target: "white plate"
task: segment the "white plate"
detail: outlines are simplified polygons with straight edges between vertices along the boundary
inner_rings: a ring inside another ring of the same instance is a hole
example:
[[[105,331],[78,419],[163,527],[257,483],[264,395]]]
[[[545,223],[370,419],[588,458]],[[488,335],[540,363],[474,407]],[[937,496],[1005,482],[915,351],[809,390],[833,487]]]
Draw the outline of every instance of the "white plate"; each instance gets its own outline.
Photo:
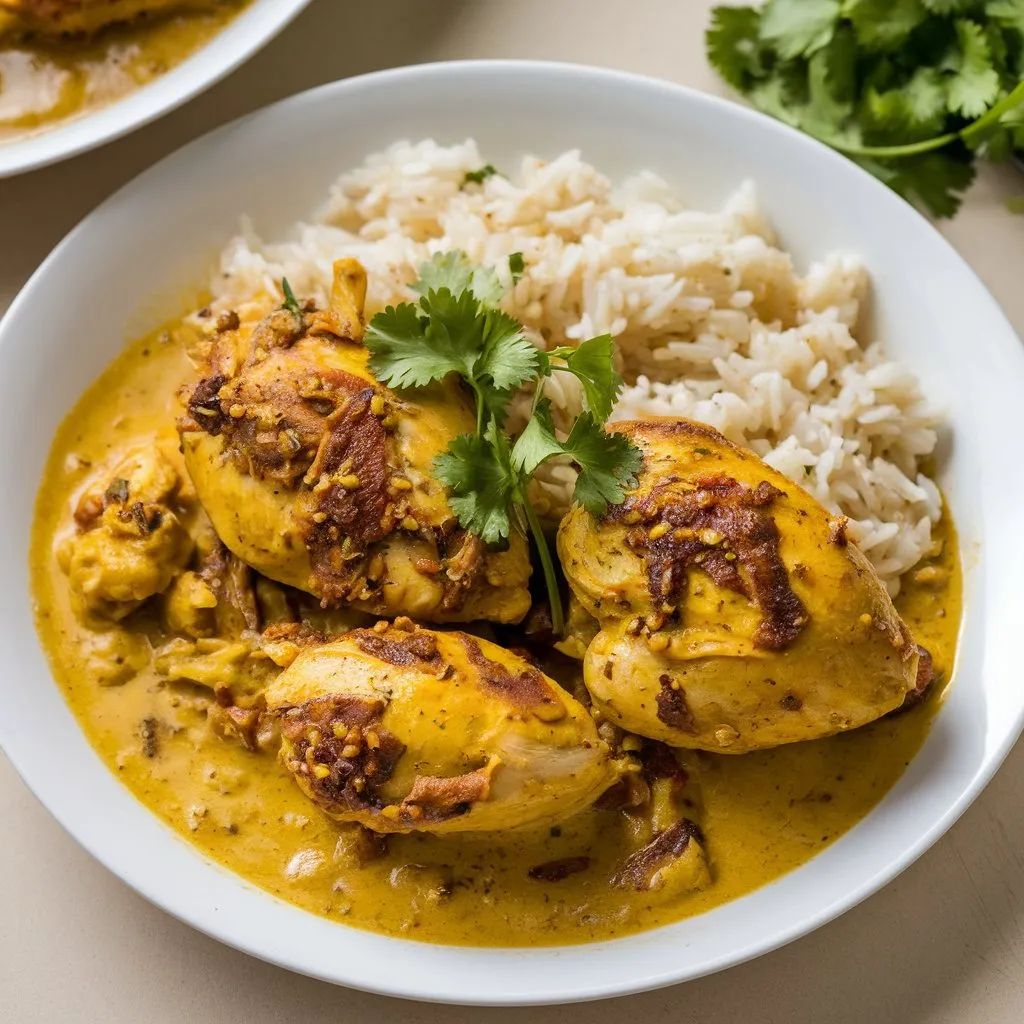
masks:
[[[153,902],[225,943],[300,972],[376,992],[433,1000],[498,1004],[555,1002],[622,994],[695,977],[761,954],[826,922],[878,889],[924,852],[976,797],[1019,735],[1024,707],[1019,668],[1024,551],[1019,526],[1024,500],[1024,475],[1015,468],[1024,443],[1019,409],[1024,391],[1024,351],[1000,310],[968,267],[928,223],[883,186],[838,155],[784,126],[734,105],[675,86],[609,71],[536,63],[473,62],[408,68],[336,83],[290,99],[195,142],[137,179],[89,216],[43,264],[0,325],[0,634],[6,661],[0,682],[0,740],[17,769],[58,820],[105,865]],[[630,938],[584,946],[509,950],[429,946],[351,930],[278,901],[212,864],[147,812],[107,770],[83,737],[49,674],[32,625],[26,558],[34,498],[54,430],[87,385],[117,354],[127,336],[178,312],[182,287],[202,283],[210,260],[247,212],[269,236],[315,209],[335,175],[397,138],[428,136],[451,143],[475,135],[490,161],[506,167],[525,150],[551,155],[572,146],[613,175],[653,167],[697,206],[713,208],[743,179],[753,176],[787,246],[801,263],[835,248],[859,252],[873,272],[877,328],[890,348],[920,375],[928,394],[947,411],[953,437],[943,479],[961,534],[967,565],[967,608],[955,685],[920,755],[875,811],[810,863],[765,888],[697,918]]]
[[[243,63],[276,36],[312,0],[256,0],[253,4],[180,65],[114,103],[46,131],[0,145],[0,179],[36,169],[94,148],[124,135],[164,115],[210,87]]]

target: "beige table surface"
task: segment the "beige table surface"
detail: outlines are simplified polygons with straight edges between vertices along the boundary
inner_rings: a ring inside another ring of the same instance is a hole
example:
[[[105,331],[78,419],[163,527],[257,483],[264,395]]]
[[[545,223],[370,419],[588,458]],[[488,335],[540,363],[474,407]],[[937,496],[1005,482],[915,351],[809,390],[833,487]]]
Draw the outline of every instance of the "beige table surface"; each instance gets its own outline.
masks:
[[[1019,746],[979,801],[935,848],[889,887],[838,921],[787,948],[725,973],[662,992],[567,1009],[483,1010],[434,1007],[348,992],[270,967],[193,932],[124,887],[67,837],[0,756],[0,1022],[202,1022],[431,1022],[643,1021],[647,1024],[762,1022],[888,1024],[1001,1024],[1024,1019],[1024,748]],[[233,77],[175,114],[103,150],[0,185],[0,312],[55,243],[92,207],[144,167],[210,128],[283,96],[339,77],[402,64],[466,57],[533,57],[591,63],[643,72],[707,89],[719,89],[703,58],[702,33],[710,4],[701,0],[400,0],[319,0],[287,32]],[[958,219],[943,230],[978,272],[1024,335],[1024,219],[1004,213],[1003,200],[1024,182],[1009,172],[987,171]]]

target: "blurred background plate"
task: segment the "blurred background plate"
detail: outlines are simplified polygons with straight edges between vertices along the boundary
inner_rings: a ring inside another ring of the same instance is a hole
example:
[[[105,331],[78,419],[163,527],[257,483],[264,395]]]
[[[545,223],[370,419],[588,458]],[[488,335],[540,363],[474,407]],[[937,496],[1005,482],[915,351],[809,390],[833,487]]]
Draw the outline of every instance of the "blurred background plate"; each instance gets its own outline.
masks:
[[[0,144],[0,179],[54,163],[94,148],[128,133],[176,108],[223,78],[268,43],[309,4],[312,0],[255,0],[207,43],[177,66],[117,101],[45,130],[36,131],[24,138]]]

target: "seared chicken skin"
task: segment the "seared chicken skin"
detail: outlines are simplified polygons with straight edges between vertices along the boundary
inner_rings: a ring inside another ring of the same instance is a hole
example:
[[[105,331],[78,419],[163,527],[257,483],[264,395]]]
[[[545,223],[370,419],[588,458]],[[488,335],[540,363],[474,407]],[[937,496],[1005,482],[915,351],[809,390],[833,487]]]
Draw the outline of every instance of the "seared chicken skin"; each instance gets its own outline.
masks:
[[[143,15],[173,13],[181,11],[210,9],[218,5],[218,0],[0,0],[0,35],[5,30],[12,33],[27,31],[49,35],[72,34],[93,34],[112,24],[132,21]],[[5,22],[3,11],[15,17]]]
[[[644,464],[637,487],[599,522],[577,506],[566,516],[559,531],[558,550],[574,596],[602,627],[585,650],[585,683],[602,713],[624,728],[675,746],[738,753],[822,737],[863,725],[901,706],[918,684],[919,650],[865,556],[845,537],[845,519],[834,517],[799,487],[710,428],[686,420],[656,419],[614,424],[643,450]]]
[[[338,261],[329,310],[277,310],[256,325],[238,325],[237,317],[225,316],[202,378],[186,395],[189,415],[180,425],[183,453],[200,500],[226,547],[262,574],[320,597],[324,607],[348,605],[380,615],[408,614],[432,622],[519,621],[529,608],[529,556],[525,537],[514,534],[506,551],[488,551],[479,539],[461,529],[433,472],[433,461],[456,435],[475,429],[475,420],[466,400],[454,386],[435,386],[401,398],[377,382],[368,369],[368,353],[362,342],[366,274],[355,260]]]
[[[339,821],[359,823],[377,832],[497,830],[559,821],[586,807],[619,779],[619,770],[587,710],[549,678],[520,657],[496,645],[461,632],[438,632],[422,629],[403,617],[393,625],[381,622],[373,629],[355,629],[339,640],[303,651],[266,691],[267,709],[279,717],[283,739],[281,759],[303,790],[327,813]]]

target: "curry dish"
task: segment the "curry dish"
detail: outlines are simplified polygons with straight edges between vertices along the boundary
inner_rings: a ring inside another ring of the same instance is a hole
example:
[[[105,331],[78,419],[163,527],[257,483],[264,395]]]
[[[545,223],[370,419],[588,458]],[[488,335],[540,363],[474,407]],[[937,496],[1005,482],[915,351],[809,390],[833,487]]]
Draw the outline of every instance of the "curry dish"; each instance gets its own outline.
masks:
[[[104,107],[167,72],[204,45],[252,0],[0,0],[0,143],[21,139]]]
[[[759,459],[698,422],[660,418],[612,424],[643,460],[623,498],[598,516],[578,505],[550,524],[570,596],[565,630],[559,636],[531,572],[531,545],[519,529],[503,544],[487,544],[461,524],[433,467],[450,440],[475,426],[472,404],[452,379],[401,391],[374,378],[364,337],[365,274],[354,260],[338,260],[330,301],[322,308],[268,295],[260,308],[194,315],[130,346],[88,391],[57,434],[40,493],[31,559],[39,629],[59,683],[96,750],[142,803],[206,854],[278,897],[342,923],[434,942],[492,945],[568,944],[626,934],[698,914],[763,885],[811,858],[862,818],[893,785],[922,743],[953,667],[961,597],[956,537],[947,515],[928,557],[906,577],[895,604],[838,517]]]

